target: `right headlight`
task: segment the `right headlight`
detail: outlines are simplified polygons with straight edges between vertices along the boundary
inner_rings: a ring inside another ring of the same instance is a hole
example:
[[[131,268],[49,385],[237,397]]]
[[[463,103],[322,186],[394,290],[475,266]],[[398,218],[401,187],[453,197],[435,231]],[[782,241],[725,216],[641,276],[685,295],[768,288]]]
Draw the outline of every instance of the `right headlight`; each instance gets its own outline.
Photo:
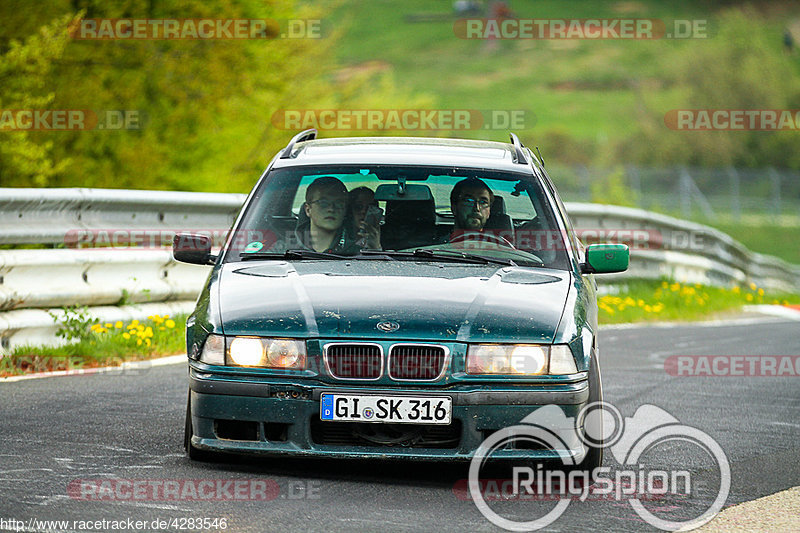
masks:
[[[540,375],[549,374],[561,375],[577,373],[576,363],[568,345],[509,344],[473,344],[468,347],[466,366],[467,373],[472,374]]]
[[[236,336],[232,337],[210,334],[206,339],[199,360],[204,363],[215,365],[226,365],[280,369],[305,370],[307,361],[304,340],[273,338]]]

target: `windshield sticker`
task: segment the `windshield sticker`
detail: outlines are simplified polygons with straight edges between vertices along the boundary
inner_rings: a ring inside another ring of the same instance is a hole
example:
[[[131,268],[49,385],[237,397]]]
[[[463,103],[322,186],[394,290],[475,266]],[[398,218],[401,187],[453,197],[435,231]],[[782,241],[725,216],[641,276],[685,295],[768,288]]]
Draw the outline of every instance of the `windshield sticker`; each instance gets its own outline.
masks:
[[[263,247],[264,246],[262,242],[258,241],[255,241],[250,243],[245,247],[244,252],[245,253],[251,253],[260,251]]]

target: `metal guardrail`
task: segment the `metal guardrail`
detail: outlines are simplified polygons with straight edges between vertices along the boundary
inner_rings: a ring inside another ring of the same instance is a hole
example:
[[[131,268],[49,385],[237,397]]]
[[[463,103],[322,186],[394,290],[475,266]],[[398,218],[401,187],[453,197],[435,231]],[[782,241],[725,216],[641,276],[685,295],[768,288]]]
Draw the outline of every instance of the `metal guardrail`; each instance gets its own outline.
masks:
[[[66,305],[87,305],[94,316],[104,321],[143,317],[161,313],[159,305],[166,305],[165,309],[189,311],[208,274],[208,268],[177,263],[160,244],[170,242],[175,231],[208,231],[217,233],[218,243],[229,229],[246,196],[237,194],[87,189],[0,189],[0,244],[74,244],[100,236],[113,240],[115,232],[122,232],[125,239],[157,235],[160,242],[144,241],[145,248],[23,249],[0,250],[0,353],[16,345],[56,341],[54,319],[47,313]],[[665,276],[684,282],[727,285],[753,282],[764,288],[792,291],[800,289],[800,267],[769,256],[752,253],[729,236],[709,227],[638,209],[583,203],[566,203],[578,235],[586,242],[625,242],[631,246],[631,267],[626,273],[604,276],[599,279],[613,282],[634,278],[657,279]]]

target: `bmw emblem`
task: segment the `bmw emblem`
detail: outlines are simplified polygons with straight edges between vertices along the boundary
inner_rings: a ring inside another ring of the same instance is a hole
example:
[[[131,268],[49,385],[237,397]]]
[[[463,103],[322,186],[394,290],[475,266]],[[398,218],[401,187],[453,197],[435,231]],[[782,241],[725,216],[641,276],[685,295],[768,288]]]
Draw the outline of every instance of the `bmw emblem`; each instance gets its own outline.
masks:
[[[377,323],[376,328],[384,332],[392,332],[396,331],[401,327],[398,323],[391,321],[384,321]]]

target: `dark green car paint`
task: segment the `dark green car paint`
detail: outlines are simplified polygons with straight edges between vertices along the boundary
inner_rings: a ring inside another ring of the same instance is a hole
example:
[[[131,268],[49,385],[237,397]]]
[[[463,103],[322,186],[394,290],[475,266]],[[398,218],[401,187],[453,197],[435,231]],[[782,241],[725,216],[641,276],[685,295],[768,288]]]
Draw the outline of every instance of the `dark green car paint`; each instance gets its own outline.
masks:
[[[239,261],[219,256],[187,324],[190,394],[187,418],[187,448],[193,458],[202,452],[223,451],[249,454],[466,460],[491,432],[516,424],[541,405],[558,404],[567,417],[574,417],[593,398],[600,397],[596,339],[597,323],[596,288],[592,272],[619,271],[627,267],[627,248],[591,246],[586,250],[587,260],[581,264],[581,251],[570,249],[570,269],[461,264],[432,261],[348,260],[268,260]],[[448,448],[317,444],[312,434],[312,421],[320,417],[320,394],[331,391],[394,395],[445,395],[452,398],[452,419],[460,424],[458,445]],[[396,342],[413,341],[444,345],[449,353],[447,372],[433,382],[394,381],[385,374],[375,381],[342,382],[326,373],[322,357],[324,343],[347,340],[377,342],[385,351]],[[465,361],[469,343],[519,343],[568,344],[579,372],[567,376],[551,375],[522,376],[466,374]],[[303,339],[309,361],[305,370],[285,370],[205,364],[197,359],[210,333],[228,336],[255,336]],[[251,422],[256,434],[248,439],[220,438],[218,421]],[[537,449],[497,451],[495,457],[556,458],[559,452]],[[375,327],[386,320],[399,324],[397,331],[385,332]],[[277,424],[286,431],[277,438],[269,430]],[[542,167],[531,168],[532,177],[544,173]],[[554,211],[558,208],[557,198],[550,198]],[[570,454],[580,445],[573,442]]]

